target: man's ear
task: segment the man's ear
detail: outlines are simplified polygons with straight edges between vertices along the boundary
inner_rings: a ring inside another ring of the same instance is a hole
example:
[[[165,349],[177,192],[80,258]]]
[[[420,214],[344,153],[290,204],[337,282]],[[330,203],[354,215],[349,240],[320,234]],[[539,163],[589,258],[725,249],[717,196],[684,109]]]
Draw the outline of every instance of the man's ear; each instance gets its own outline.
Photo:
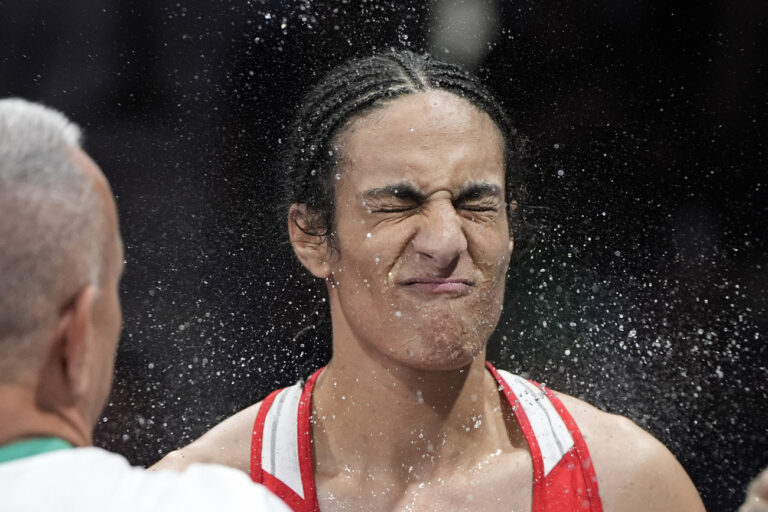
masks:
[[[58,349],[58,358],[64,383],[73,396],[83,396],[91,384],[89,366],[95,359],[93,342],[95,338],[93,331],[93,307],[98,291],[94,285],[88,284],[81,290],[67,307],[62,316],[61,335],[57,341]]]
[[[295,203],[290,206],[288,217],[288,227],[291,243],[294,251],[301,263],[316,277],[325,279],[331,276],[330,256],[331,252],[326,236],[314,235],[310,226],[310,217],[312,213],[308,212],[305,204]]]

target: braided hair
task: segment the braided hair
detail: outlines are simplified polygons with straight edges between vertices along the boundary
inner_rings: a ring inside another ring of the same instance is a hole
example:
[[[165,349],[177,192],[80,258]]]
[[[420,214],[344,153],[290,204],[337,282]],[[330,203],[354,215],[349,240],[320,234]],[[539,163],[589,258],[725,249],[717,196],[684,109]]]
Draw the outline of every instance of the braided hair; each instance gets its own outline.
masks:
[[[333,149],[335,140],[349,121],[402,96],[430,90],[444,90],[465,99],[490,116],[501,132],[505,145],[506,188],[505,193],[511,230],[518,242],[528,233],[519,206],[525,193],[522,177],[522,162],[525,141],[511,125],[508,118],[500,104],[477,78],[466,73],[454,65],[440,61],[428,55],[421,55],[405,50],[386,52],[363,58],[352,59],[334,68],[309,91],[300,107],[288,141],[284,164],[285,196],[289,204],[297,203],[305,205],[306,211],[298,226],[307,233],[325,238],[335,248],[333,230],[335,223],[335,169],[339,160]]]

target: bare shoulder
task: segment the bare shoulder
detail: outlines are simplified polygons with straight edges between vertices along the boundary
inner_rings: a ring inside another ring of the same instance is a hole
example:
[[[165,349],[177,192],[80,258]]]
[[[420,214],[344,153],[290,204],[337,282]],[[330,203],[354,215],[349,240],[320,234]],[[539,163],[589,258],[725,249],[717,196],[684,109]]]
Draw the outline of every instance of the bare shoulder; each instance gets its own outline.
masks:
[[[690,478],[671,452],[658,440],[626,417],[607,413],[583,401],[561,393],[556,393],[574,419],[585,440],[596,471],[601,499],[605,511],[630,511],[643,510],[687,512],[704,512],[704,506]]]
[[[164,469],[181,470],[194,463],[210,463],[226,465],[250,473],[250,449],[255,418],[261,405],[260,402],[244,409],[223,421],[187,446],[170,452],[149,469],[153,470]]]

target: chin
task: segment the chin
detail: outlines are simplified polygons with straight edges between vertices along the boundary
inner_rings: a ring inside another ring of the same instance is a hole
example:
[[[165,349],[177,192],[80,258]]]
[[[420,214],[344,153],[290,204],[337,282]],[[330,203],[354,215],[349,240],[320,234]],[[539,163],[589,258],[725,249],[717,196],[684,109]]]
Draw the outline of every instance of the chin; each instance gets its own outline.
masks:
[[[437,372],[458,370],[466,367],[473,362],[475,358],[462,353],[460,357],[447,358],[413,357],[406,361],[400,361],[406,364],[411,368],[423,371],[432,371]]]
[[[475,334],[468,336],[466,332],[459,331],[447,332],[438,332],[431,330],[426,333],[411,333],[411,340],[392,357],[413,368],[432,371],[441,371],[454,370],[466,367],[482,354],[486,344],[487,339],[481,339]]]

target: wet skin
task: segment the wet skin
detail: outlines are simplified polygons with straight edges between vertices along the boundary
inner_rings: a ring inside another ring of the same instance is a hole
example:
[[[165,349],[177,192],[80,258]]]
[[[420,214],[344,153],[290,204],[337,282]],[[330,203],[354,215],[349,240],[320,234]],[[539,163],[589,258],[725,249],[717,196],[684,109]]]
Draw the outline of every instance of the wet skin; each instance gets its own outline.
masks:
[[[481,353],[498,320],[502,307],[505,277],[512,248],[504,195],[504,160],[502,136],[489,116],[459,97],[445,92],[432,92],[403,97],[349,123],[338,138],[336,148],[342,158],[336,186],[337,222],[335,234],[338,250],[329,251],[327,270],[318,276],[330,279],[335,349],[360,344],[372,359],[383,357],[412,368],[452,370],[467,365]]]
[[[530,488],[523,481],[499,493],[499,481],[516,482],[529,471],[530,457],[516,427],[508,431],[495,383],[483,368],[486,343],[497,323],[502,307],[506,272],[512,247],[504,196],[505,172],[501,133],[489,116],[454,94],[436,91],[399,98],[347,124],[336,140],[335,150],[342,157],[337,173],[335,246],[301,259],[317,276],[328,280],[333,324],[334,357],[319,381],[313,401],[314,462],[321,508],[350,510],[447,507],[454,510],[481,506],[487,510],[530,502]],[[399,418],[397,424],[382,425],[393,413]],[[364,447],[374,448],[376,458]],[[343,417],[335,415],[343,405]]]

